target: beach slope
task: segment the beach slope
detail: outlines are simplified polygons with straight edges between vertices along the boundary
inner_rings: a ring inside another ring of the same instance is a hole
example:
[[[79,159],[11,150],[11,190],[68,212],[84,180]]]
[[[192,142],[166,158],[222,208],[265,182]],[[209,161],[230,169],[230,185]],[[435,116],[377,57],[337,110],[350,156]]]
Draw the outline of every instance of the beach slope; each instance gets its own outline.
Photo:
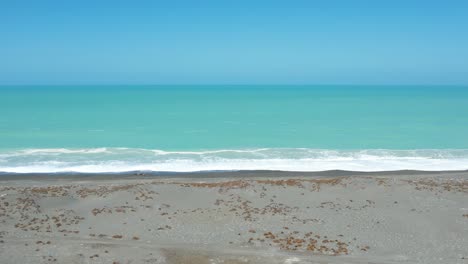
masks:
[[[0,263],[224,263],[468,263],[468,172],[424,173],[405,172],[391,173],[370,173],[360,174],[343,172],[325,173],[252,172],[232,172],[228,173],[202,173],[174,175],[106,175],[98,177],[75,175],[30,176],[6,175],[0,176]]]

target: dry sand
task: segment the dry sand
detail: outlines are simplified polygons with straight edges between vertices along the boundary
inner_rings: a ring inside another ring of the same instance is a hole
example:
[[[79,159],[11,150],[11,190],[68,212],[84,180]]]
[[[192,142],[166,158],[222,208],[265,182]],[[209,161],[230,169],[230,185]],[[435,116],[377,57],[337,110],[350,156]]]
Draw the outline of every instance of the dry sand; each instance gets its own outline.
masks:
[[[325,173],[250,172],[147,176],[143,175],[72,176],[36,176],[0,175],[0,263],[247,263],[468,263],[468,173],[416,173],[412,172],[363,174],[342,173]]]

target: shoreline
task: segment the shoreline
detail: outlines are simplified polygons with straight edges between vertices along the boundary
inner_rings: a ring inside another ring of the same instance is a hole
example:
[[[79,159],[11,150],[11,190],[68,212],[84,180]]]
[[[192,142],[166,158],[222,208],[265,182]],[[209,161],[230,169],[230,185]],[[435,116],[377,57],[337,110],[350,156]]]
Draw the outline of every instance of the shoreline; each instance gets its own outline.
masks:
[[[411,170],[383,171],[372,172],[362,171],[328,170],[329,171],[309,172],[266,170],[243,170],[239,171],[210,171],[188,172],[164,172],[142,171],[136,171],[113,173],[92,173],[70,172],[65,173],[61,172],[53,173],[20,173],[0,172],[0,181],[21,180],[78,180],[82,179],[97,180],[142,179],[186,178],[212,178],[216,179],[229,178],[235,178],[276,177],[329,177],[352,176],[420,176],[428,175],[437,176],[446,176],[464,174],[468,174],[468,170],[431,171]]]

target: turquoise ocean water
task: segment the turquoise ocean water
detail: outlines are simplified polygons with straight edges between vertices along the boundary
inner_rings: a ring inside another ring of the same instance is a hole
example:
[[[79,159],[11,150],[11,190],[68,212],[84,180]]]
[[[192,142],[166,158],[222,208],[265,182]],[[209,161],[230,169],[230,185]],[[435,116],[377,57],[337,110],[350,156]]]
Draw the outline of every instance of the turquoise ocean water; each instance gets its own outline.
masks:
[[[240,170],[281,170],[314,171],[337,169],[364,171],[397,170],[401,169],[444,170],[468,169],[468,87],[454,86],[0,86],[0,172],[116,172],[142,170],[161,171]]]

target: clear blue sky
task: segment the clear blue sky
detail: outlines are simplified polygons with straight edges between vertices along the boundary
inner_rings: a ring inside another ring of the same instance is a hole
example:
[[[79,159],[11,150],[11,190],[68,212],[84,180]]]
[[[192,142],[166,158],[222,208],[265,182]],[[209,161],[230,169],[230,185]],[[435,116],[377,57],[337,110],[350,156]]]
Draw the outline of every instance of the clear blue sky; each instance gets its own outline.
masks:
[[[393,0],[293,1],[244,1],[240,0],[192,1],[98,1],[0,0],[0,84],[290,84],[468,84],[468,1]]]

